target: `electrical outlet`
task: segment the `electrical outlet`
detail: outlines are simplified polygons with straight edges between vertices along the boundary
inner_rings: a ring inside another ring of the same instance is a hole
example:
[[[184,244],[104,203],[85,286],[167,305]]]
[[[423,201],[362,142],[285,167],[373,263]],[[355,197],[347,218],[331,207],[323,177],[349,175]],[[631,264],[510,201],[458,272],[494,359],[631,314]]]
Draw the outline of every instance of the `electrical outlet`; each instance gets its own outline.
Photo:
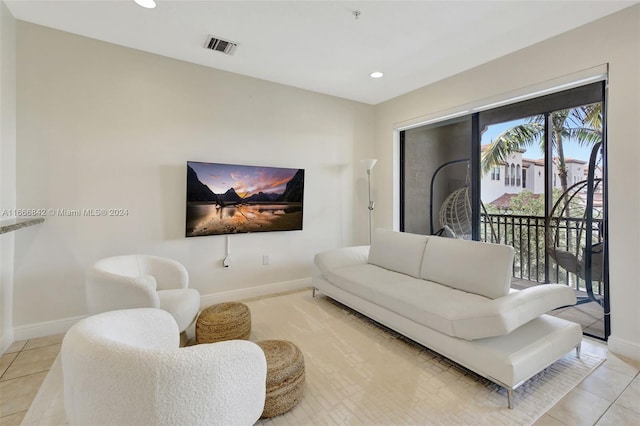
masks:
[[[265,265],[269,265],[269,256],[267,255],[263,255],[262,260],[262,264]]]

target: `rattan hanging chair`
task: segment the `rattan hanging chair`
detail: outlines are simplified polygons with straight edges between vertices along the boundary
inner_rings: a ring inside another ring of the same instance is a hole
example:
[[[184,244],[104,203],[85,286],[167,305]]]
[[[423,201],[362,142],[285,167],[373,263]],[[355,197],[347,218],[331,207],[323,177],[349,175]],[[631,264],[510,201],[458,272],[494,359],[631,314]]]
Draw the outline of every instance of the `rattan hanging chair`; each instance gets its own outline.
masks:
[[[442,228],[456,238],[470,238],[472,229],[472,223],[470,194],[470,190],[469,186],[465,186],[450,193],[445,199],[439,213],[439,221]]]
[[[470,166],[468,159],[461,159],[448,162],[439,167],[434,173],[431,183],[431,230],[432,234],[453,238],[466,239],[472,239],[472,216],[471,193],[469,170]],[[438,217],[441,228],[434,233],[433,220],[433,202],[434,184],[437,173],[446,167],[458,163],[466,163],[467,168],[466,181],[466,185],[455,190],[448,194],[443,203],[440,209]],[[496,238],[492,223],[488,222],[491,232],[492,240]],[[483,213],[488,217],[484,204],[480,202]]]

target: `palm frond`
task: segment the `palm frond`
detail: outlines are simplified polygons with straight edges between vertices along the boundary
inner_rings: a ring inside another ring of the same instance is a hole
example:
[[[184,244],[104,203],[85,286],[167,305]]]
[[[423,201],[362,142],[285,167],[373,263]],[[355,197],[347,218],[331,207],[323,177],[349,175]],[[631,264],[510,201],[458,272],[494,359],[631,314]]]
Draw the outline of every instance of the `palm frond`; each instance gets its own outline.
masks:
[[[561,151],[561,147],[564,141],[572,140],[583,146],[592,145],[602,140],[602,102],[577,107],[554,111],[550,116],[552,129],[551,140],[555,150]],[[483,173],[488,173],[493,167],[502,165],[507,162],[509,155],[518,150],[527,148],[536,142],[540,144],[542,152],[544,149],[544,124],[545,120],[543,115],[537,115],[529,117],[527,122],[509,129],[499,135],[483,152],[481,158],[481,169]],[[564,163],[564,157],[559,160]]]
[[[572,108],[571,115],[572,120],[578,127],[585,126],[592,129],[602,129],[602,103],[600,102],[586,105],[576,108]]]
[[[534,143],[540,140],[544,130],[544,126],[539,122],[530,122],[515,126],[502,132],[487,148],[482,154],[481,161],[481,168],[483,173],[489,172],[493,167],[501,165],[506,162],[510,153],[520,149],[525,149]]]
[[[597,129],[581,127],[577,128],[569,129],[568,136],[569,139],[576,142],[579,146],[591,146],[597,143],[602,141],[602,131]]]

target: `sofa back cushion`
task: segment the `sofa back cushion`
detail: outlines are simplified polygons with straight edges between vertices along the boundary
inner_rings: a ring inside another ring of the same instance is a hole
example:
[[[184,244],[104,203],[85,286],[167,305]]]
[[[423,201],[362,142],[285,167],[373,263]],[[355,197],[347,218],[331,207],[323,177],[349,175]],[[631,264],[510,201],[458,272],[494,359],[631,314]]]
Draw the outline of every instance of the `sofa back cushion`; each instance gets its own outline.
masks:
[[[464,291],[494,299],[508,295],[510,287],[514,252],[513,247],[509,246],[482,242],[430,236],[424,251],[424,257],[421,268],[420,278],[435,282]]]
[[[368,263],[382,267],[389,270],[409,275],[416,278],[420,277],[421,264],[423,260],[424,252],[428,237],[423,235],[392,231],[385,229],[376,229],[372,237],[372,242],[369,253],[368,259]]]
[[[341,268],[367,264],[369,250],[369,246],[352,246],[324,251],[316,254],[314,258],[314,262],[321,273],[326,278],[330,278],[330,274],[334,271]]]

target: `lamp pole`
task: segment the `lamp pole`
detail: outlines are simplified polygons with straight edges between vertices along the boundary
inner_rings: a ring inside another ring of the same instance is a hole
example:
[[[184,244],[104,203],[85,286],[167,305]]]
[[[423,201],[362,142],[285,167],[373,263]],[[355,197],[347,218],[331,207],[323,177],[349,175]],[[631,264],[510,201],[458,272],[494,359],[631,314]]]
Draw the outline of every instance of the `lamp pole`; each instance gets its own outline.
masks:
[[[368,208],[369,214],[368,218],[369,230],[369,243],[371,246],[372,236],[372,214],[376,203],[372,200],[371,189],[371,171],[375,165],[378,159],[366,159],[360,161],[366,166],[368,187]]]
[[[372,234],[372,214],[374,209],[375,203],[372,199],[371,194],[371,169],[367,169],[368,187],[368,196],[369,204],[368,202],[369,218],[369,243],[371,246]]]

